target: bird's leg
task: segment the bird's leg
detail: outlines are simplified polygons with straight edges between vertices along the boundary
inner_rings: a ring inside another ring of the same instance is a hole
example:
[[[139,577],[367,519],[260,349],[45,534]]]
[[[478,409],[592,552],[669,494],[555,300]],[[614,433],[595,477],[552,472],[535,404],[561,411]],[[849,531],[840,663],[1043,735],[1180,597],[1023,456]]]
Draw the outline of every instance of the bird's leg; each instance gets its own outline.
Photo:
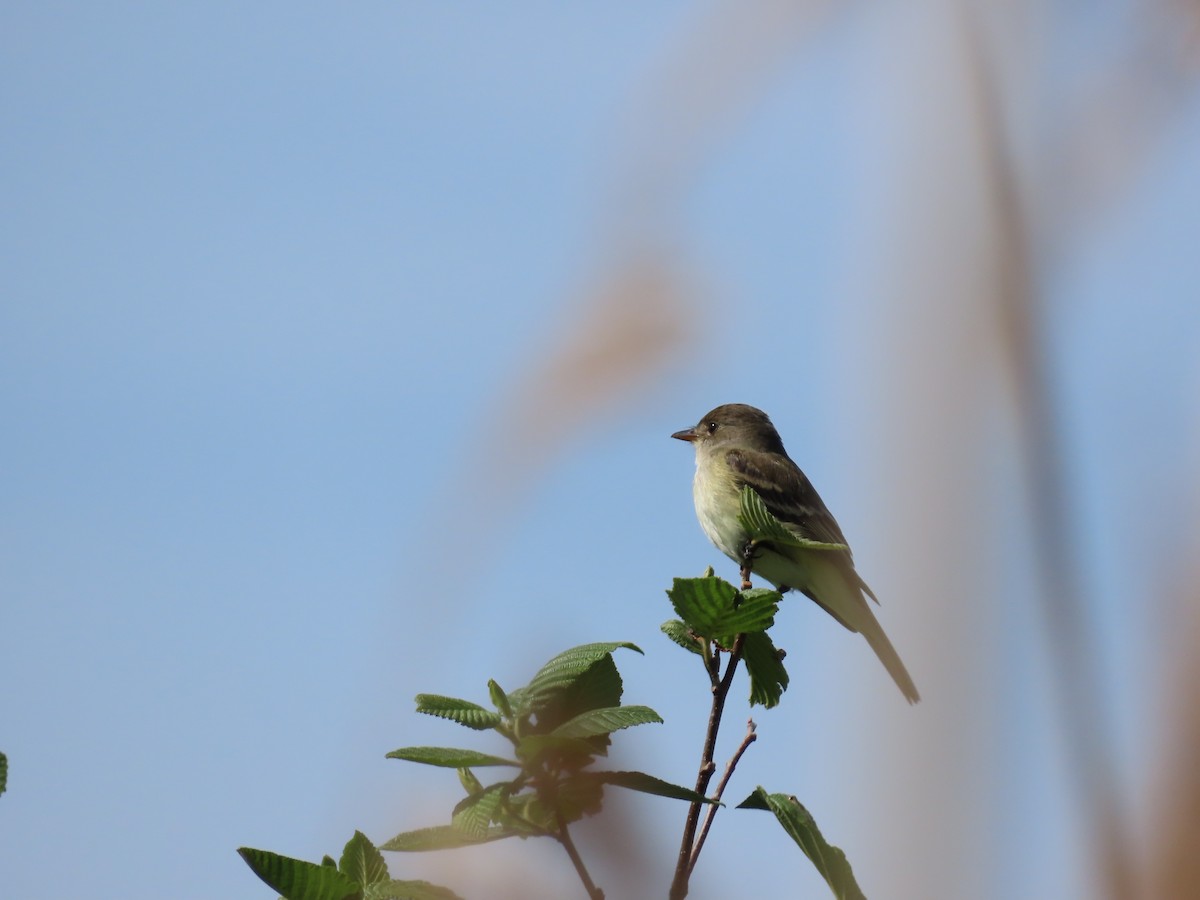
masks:
[[[755,541],[747,541],[742,552],[742,564],[740,569],[740,573],[742,581],[741,590],[747,590],[753,588],[750,579],[752,565],[756,554]]]

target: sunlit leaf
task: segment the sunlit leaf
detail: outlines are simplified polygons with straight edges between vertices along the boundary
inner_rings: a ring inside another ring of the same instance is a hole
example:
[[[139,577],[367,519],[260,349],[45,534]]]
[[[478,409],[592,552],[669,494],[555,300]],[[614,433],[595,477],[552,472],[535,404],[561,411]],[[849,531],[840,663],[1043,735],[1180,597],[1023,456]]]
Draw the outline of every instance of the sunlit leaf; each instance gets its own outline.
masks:
[[[741,633],[763,632],[774,624],[774,616],[783,597],[779,592],[769,589],[757,588],[741,591],[738,595],[738,604],[724,614],[714,625],[723,642],[731,643],[734,636]]]
[[[701,641],[682,620],[674,619],[664,622],[660,627],[661,631],[674,642],[685,649],[699,656],[704,657],[703,646]]]
[[[416,698],[417,711],[451,720],[475,730],[487,730],[501,723],[500,715],[474,703],[460,699],[431,694],[418,694]]]
[[[822,835],[810,813],[794,796],[779,793],[769,794],[760,786],[738,808],[770,810],[788,834],[799,846],[828,884],[837,900],[865,900],[865,896],[857,884],[850,865],[841,849],[828,843]]]
[[[552,732],[554,737],[581,738],[607,734],[626,728],[648,723],[662,723],[662,718],[650,707],[634,705],[633,706],[615,707],[588,711],[564,723]]]
[[[359,884],[363,886],[388,879],[388,870],[382,855],[365,835],[357,830],[345,847],[338,868],[341,873],[351,878]]]
[[[771,627],[781,596],[778,592],[764,589],[747,590],[741,593],[729,582],[715,577],[675,579],[667,594],[685,626],[693,634],[702,638],[717,639],[729,646],[736,634],[766,630]]]
[[[578,646],[558,654],[546,663],[520,693],[523,704],[528,708],[536,708],[537,704],[547,696],[564,689],[596,663],[617,649],[626,648],[642,653],[640,648],[630,642],[602,642]]]
[[[750,703],[772,708],[778,704],[789,683],[789,677],[784,667],[780,652],[775,646],[769,634],[765,632],[745,634],[742,651],[747,672],[750,678]]]
[[[611,655],[605,655],[581,672],[569,683],[554,691],[542,693],[535,706],[539,731],[550,731],[565,721],[587,711],[620,705],[623,689],[623,681]]]
[[[261,880],[288,900],[359,900],[362,896],[362,886],[336,869],[258,849],[243,847],[238,850],[239,854]]]
[[[364,893],[364,900],[463,900],[457,894],[447,888],[419,880],[389,880],[368,885]]]
[[[481,836],[469,835],[451,825],[443,825],[402,832],[380,846],[380,850],[402,852],[415,852],[455,848],[498,840],[520,834],[518,831],[504,827],[491,827]]]
[[[714,577],[676,578],[667,593],[677,613],[688,628],[699,636],[709,638],[725,633],[725,629],[718,629],[717,625],[726,614],[732,610],[737,589],[727,581]]]
[[[486,836],[489,828],[503,799],[510,789],[510,784],[500,783],[485,788],[459,802],[454,809],[451,825],[470,837],[478,839]]]
[[[659,796],[693,802],[715,803],[715,801],[705,797],[688,788],[668,782],[642,772],[630,771],[608,771],[590,773],[603,784],[616,786]]]
[[[436,747],[405,747],[389,752],[386,757],[442,767],[455,768],[507,765],[513,766],[520,765],[515,761],[467,749]]]

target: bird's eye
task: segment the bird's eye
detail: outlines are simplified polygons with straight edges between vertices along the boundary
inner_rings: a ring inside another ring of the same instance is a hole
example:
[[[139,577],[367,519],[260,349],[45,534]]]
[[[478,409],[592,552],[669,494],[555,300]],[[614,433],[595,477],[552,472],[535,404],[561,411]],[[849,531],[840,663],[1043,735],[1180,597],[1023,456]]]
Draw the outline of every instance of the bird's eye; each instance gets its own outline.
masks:
[[[718,427],[718,423],[715,421],[710,421],[706,423],[707,431],[711,434],[715,432]]]

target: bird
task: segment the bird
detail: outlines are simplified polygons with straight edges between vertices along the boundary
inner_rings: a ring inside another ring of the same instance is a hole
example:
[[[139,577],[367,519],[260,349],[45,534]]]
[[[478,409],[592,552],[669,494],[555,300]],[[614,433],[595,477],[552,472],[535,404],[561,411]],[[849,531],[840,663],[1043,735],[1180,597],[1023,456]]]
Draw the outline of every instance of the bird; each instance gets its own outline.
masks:
[[[706,536],[727,556],[783,591],[796,588],[852,632],[861,633],[910,704],[921,699],[914,682],[865,598],[878,599],[856,570],[851,551],[842,530],[803,471],[789,458],[778,432],[765,412],[745,404],[724,404],[710,411],[693,427],[673,433],[672,437],[693,444],[696,456],[693,496],[697,517]],[[749,486],[768,510],[792,535],[804,541],[843,545],[838,548],[800,547],[763,540],[754,544],[740,520],[742,490]]]

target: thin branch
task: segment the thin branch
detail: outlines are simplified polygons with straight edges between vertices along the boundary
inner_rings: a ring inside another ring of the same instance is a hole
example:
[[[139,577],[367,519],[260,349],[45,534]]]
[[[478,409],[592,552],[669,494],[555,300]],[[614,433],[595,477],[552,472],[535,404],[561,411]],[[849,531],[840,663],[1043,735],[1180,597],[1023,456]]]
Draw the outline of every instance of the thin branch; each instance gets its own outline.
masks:
[[[689,865],[689,875],[694,868],[714,819],[717,812],[720,807],[719,802],[734,771],[742,756],[753,742],[757,739],[756,726],[752,719],[747,721],[747,731],[741,743],[729,761],[712,799],[717,801],[710,805],[698,837],[693,848]]]
[[[697,794],[704,796],[716,768],[713,759],[717,737],[725,703],[736,669],[742,654],[745,636],[740,633],[735,639],[723,677],[713,685],[713,698],[695,790]],[[669,896],[671,900],[681,900],[688,894],[688,883],[691,871],[693,850],[702,804],[697,801],[690,805]]]
[[[566,851],[572,862],[591,900],[604,900],[604,893],[592,880],[576,847],[570,837],[566,821],[561,811],[556,809],[556,814],[559,830],[555,836]]]
[[[705,668],[709,676],[710,682],[714,691],[718,689],[720,681],[720,672],[719,667],[721,650],[715,641],[710,643],[710,651],[705,658]]]

